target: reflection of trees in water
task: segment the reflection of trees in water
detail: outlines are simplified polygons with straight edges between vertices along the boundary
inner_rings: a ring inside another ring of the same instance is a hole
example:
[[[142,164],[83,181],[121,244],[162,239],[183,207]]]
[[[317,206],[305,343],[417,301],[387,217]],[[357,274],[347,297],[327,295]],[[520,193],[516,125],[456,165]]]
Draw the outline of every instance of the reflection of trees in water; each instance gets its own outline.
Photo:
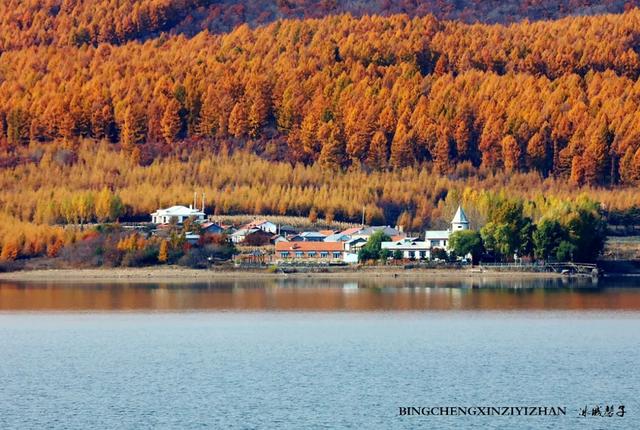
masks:
[[[62,284],[5,282],[0,284],[0,310],[163,310],[167,311],[204,310],[240,310],[339,311],[412,310],[422,311],[441,310],[612,309],[640,310],[640,289],[632,288],[636,281],[632,279],[602,280],[560,278],[548,279],[521,279],[469,277],[456,280],[442,278],[404,279],[400,276],[396,278],[372,278],[344,279],[291,277],[283,279],[221,280],[215,282],[136,284]]]

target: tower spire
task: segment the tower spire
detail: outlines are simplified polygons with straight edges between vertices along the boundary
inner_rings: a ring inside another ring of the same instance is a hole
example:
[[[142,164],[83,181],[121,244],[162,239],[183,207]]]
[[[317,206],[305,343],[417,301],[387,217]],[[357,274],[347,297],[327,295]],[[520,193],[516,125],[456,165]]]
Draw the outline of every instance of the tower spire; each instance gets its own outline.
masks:
[[[458,208],[451,222],[451,231],[465,230],[469,230],[469,221],[464,211],[460,205]]]

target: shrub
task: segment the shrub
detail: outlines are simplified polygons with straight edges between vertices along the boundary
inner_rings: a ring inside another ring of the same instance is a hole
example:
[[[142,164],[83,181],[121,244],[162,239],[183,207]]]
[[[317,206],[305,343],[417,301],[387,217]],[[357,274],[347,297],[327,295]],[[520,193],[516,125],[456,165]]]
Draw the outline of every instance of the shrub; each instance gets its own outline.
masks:
[[[127,267],[140,267],[152,265],[157,264],[158,260],[157,261],[158,250],[157,246],[153,245],[140,250],[130,251],[126,253],[122,259],[121,265]]]
[[[208,267],[209,263],[207,256],[203,248],[193,248],[183,255],[178,261],[178,265],[187,267],[195,269],[203,269]]]

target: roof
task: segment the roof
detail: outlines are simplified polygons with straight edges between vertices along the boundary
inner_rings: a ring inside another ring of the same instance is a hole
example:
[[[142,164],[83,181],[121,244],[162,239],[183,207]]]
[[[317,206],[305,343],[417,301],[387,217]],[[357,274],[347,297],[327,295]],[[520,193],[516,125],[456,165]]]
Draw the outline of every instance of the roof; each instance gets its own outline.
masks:
[[[451,233],[451,231],[447,230],[429,230],[425,232],[425,240],[438,239],[448,239]]]
[[[306,238],[313,237],[326,238],[324,237],[328,236],[320,232],[314,231],[304,231],[306,232],[299,233],[299,235],[298,236]]]
[[[248,223],[241,227],[244,229],[258,228],[263,225],[268,223],[274,225],[276,225],[265,219],[260,219],[262,220],[255,220]]]
[[[367,240],[361,237],[356,237],[358,238],[352,238],[346,241],[347,244],[352,244],[360,242],[367,242]]]
[[[201,225],[202,229],[208,229],[212,227],[216,227],[220,229],[223,229],[222,226],[219,225],[215,223],[211,222],[206,222]]]
[[[261,229],[253,228],[242,228],[238,230],[231,234],[233,236],[245,236],[252,233],[259,231]]]
[[[459,206],[456,212],[452,221],[452,223],[466,224],[470,223],[464,211],[461,206]]]
[[[184,206],[177,205],[164,209],[159,209],[151,215],[166,216],[187,216],[205,215],[204,212],[197,209],[191,208]]]
[[[348,235],[352,235],[362,230],[362,227],[352,227],[341,232],[341,234]]]
[[[350,236],[342,233],[336,233],[326,237],[324,240],[326,242],[345,242],[349,240],[350,240]]]
[[[381,231],[385,234],[389,236],[395,236],[400,235],[400,232],[394,228],[393,228],[389,226],[372,226],[366,228],[359,231],[358,232],[359,235],[371,235],[377,232]]]
[[[429,243],[422,241],[418,241],[413,238],[406,238],[399,241],[389,242],[381,242],[381,248],[383,249],[412,250],[425,250],[430,249]]]
[[[277,252],[289,251],[293,252],[300,251],[318,251],[316,252],[325,251],[329,252],[338,251],[344,251],[344,246],[342,242],[279,242],[275,244],[275,248]]]

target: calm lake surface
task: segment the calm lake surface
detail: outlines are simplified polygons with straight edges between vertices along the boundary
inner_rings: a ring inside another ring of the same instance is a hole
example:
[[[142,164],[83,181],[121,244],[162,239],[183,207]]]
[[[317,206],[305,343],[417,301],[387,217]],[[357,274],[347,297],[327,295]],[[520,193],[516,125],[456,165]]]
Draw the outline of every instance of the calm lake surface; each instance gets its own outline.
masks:
[[[93,285],[0,282],[0,429],[107,429],[186,428],[243,429],[425,428],[640,429],[640,278],[611,280],[493,281],[435,282],[298,280],[227,282],[200,284],[103,284]],[[527,417],[485,416],[465,417],[399,416],[399,406],[528,406],[567,407],[567,416]],[[625,406],[625,417],[579,417],[579,409],[599,405]]]

